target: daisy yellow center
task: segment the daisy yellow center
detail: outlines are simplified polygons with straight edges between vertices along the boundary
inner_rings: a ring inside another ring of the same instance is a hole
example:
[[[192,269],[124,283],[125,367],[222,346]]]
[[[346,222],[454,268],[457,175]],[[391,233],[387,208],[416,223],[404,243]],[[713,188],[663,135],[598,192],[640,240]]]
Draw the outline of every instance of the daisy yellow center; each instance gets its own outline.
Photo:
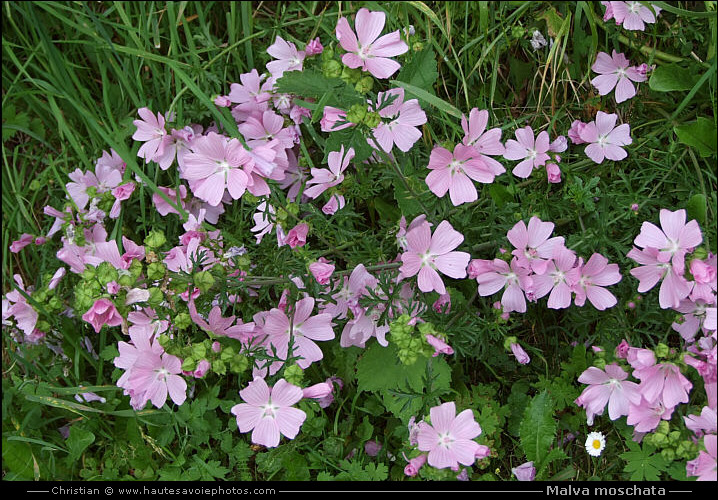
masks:
[[[601,441],[597,439],[594,439],[592,443],[592,447],[595,449],[600,449],[601,447]]]

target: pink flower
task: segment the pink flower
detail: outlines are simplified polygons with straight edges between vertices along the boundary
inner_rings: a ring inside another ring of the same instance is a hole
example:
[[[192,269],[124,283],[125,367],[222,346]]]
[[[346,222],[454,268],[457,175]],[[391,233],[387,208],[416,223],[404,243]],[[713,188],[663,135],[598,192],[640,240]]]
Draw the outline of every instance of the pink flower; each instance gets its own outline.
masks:
[[[252,431],[251,439],[253,443],[271,447],[277,447],[282,435],[292,439],[297,435],[306,417],[306,412],[292,407],[302,399],[303,394],[301,389],[281,379],[271,388],[267,384],[262,378],[256,377],[246,388],[240,391],[240,396],[246,402],[235,405],[230,412],[236,416],[237,424],[240,432],[245,433]]]
[[[333,151],[328,154],[328,163],[329,169],[322,169],[312,168],[311,173],[313,177],[307,183],[307,187],[303,193],[310,198],[316,198],[328,188],[338,185],[344,180],[344,176],[343,172],[348,168],[349,164],[355,155],[354,149],[350,147],[345,153],[343,144],[339,151]]]
[[[431,426],[423,421],[419,423],[418,444],[418,449],[422,451],[428,451],[428,464],[439,469],[449,467],[458,471],[458,464],[469,466],[476,460],[475,455],[479,444],[472,440],[481,434],[481,428],[475,421],[471,410],[467,409],[456,415],[456,410],[454,402],[448,402],[430,409]]]
[[[683,275],[685,266],[684,261],[685,255],[690,252],[702,242],[702,235],[696,219],[686,223],[686,211],[682,209],[672,212],[666,209],[661,209],[659,215],[661,223],[661,229],[649,222],[643,222],[640,233],[634,240],[635,245],[645,248],[653,248],[659,250],[657,257],[659,262],[667,262],[671,260],[674,272],[679,275]]]
[[[659,14],[662,9],[654,5],[651,5],[655,14],[650,9],[638,1],[611,1],[610,4],[612,13],[617,25],[622,25],[624,29],[633,31],[637,30],[642,31],[646,28],[644,23],[655,23],[656,19],[655,15]]]
[[[343,196],[335,194],[331,196],[330,200],[321,208],[322,212],[326,215],[332,215],[345,206],[346,202]]]
[[[191,152],[185,157],[185,167],[182,173],[182,177],[190,181],[190,186],[194,194],[214,207],[220,204],[226,189],[234,200],[239,199],[245,191],[250,181],[248,173],[239,167],[249,163],[252,159],[237,139],[229,139],[211,131],[207,136],[198,138],[192,145]]]
[[[640,266],[630,270],[630,274],[639,280],[638,292],[642,293],[652,289],[663,278],[659,292],[659,303],[661,308],[668,308],[679,307],[680,301],[686,298],[691,293],[691,285],[681,276],[675,273],[672,264],[659,260],[659,250],[654,248],[640,250],[634,247],[626,256],[637,262]]]
[[[323,112],[323,116],[320,122],[320,127],[323,132],[331,132],[341,130],[355,125],[357,124],[347,121],[346,112],[340,109],[329,106],[325,106]]]
[[[632,139],[630,136],[630,127],[627,123],[615,127],[618,115],[614,114],[608,114],[598,110],[595,121],[588,124],[584,128],[581,134],[581,139],[587,143],[589,143],[585,150],[586,155],[598,164],[602,163],[604,159],[618,161],[627,157],[627,152],[621,147],[632,144]]]
[[[698,481],[715,481],[718,477],[718,451],[717,436],[714,434],[704,436],[703,441],[706,451],[700,451],[698,457],[686,463],[687,476],[698,476]]]
[[[681,374],[680,370],[677,366],[670,363],[662,363],[634,371],[634,376],[641,380],[640,389],[641,393],[646,400],[652,403],[661,402],[668,409],[672,409],[680,403],[688,403],[688,393],[692,389],[692,384],[686,377]]]
[[[509,160],[523,160],[513,168],[512,173],[518,177],[523,178],[528,178],[534,169],[544,165],[549,158],[548,154],[550,143],[548,132],[542,131],[535,139],[533,129],[529,126],[514,131],[517,140],[509,139],[506,143],[504,157]]]
[[[581,138],[581,135],[588,124],[582,122],[578,120],[574,120],[567,134],[569,139],[571,140],[573,144],[584,144],[587,142]]]
[[[510,344],[511,351],[516,358],[518,363],[525,365],[530,363],[530,357],[519,344],[514,342]]]
[[[293,249],[299,246],[304,246],[309,229],[309,226],[305,223],[301,223],[294,227],[287,233],[285,242]]]
[[[550,237],[555,225],[551,222],[544,222],[534,215],[529,221],[528,228],[523,221],[519,221],[514,227],[507,232],[507,238],[515,248],[511,253],[518,259],[516,264],[531,270],[535,273],[540,275],[545,273],[550,260],[554,255],[556,249],[564,246],[564,237]]]
[[[256,69],[252,69],[250,73],[244,73],[240,75],[240,79],[241,83],[232,83],[230,86],[230,92],[227,97],[231,102],[237,104],[233,110],[233,115],[239,115],[243,120],[255,113],[262,113],[268,109],[268,102],[272,95],[273,82],[269,81],[262,82],[265,75],[259,75]]]
[[[95,301],[93,305],[82,317],[83,320],[91,324],[97,333],[99,333],[103,325],[114,326],[122,325],[123,319],[117,310],[113,302],[106,298],[102,298]]]
[[[426,454],[422,454],[408,461],[409,462],[406,466],[404,470],[405,475],[409,477],[415,477],[418,473],[420,469],[424,466],[428,458]]]
[[[718,425],[716,410],[707,406],[703,406],[700,416],[694,415],[683,416],[686,427],[699,437],[703,436],[705,434],[716,434]]]
[[[554,309],[561,309],[569,307],[571,303],[571,286],[575,280],[573,269],[576,262],[576,256],[572,251],[562,246],[557,246],[553,252],[553,259],[549,261],[548,266],[544,274],[532,276],[533,281],[532,294],[534,299],[538,299],[544,296],[550,292],[547,307]]]
[[[364,448],[366,455],[372,457],[376,457],[381,450],[382,449],[382,445],[374,440],[370,440],[365,443]]]
[[[397,96],[393,102],[378,111],[379,115],[389,121],[382,121],[372,132],[372,136],[367,139],[368,143],[375,149],[390,153],[394,145],[403,152],[408,152],[415,143],[421,138],[422,134],[418,127],[427,122],[426,115],[420,106],[417,99],[410,99],[404,103],[404,89],[400,87],[383,93],[379,93],[377,97],[377,109],[393,95]]]
[[[142,158],[148,163],[155,160],[163,155],[166,146],[169,140],[168,134],[165,128],[165,119],[159,111],[156,116],[146,107],[138,110],[141,120],[134,120],[133,123],[137,128],[132,138],[137,141],[141,141],[145,143],[140,148],[137,155]]]
[[[636,67],[629,67],[629,62],[623,53],[617,53],[614,49],[611,56],[604,52],[598,52],[596,61],[591,68],[595,72],[600,74],[590,82],[598,90],[600,95],[606,95],[614,89],[616,90],[615,96],[617,104],[623,102],[635,96],[636,90],[631,82],[642,82],[646,81],[646,74]]]
[[[487,184],[493,182],[495,174],[485,163],[475,148],[460,144],[455,147],[453,154],[443,147],[436,147],[431,151],[428,167],[431,171],[426,178],[426,184],[433,193],[439,197],[443,197],[448,190],[451,201],[454,207],[467,202],[472,202],[478,200],[478,195],[472,180]]]
[[[214,98],[213,102],[219,107],[230,107],[232,103],[232,102],[228,96],[223,96],[219,95]]]
[[[333,390],[333,383],[325,381],[302,389],[303,394],[303,398],[320,400],[326,398],[332,394]]]
[[[324,357],[321,348],[313,341],[323,341],[332,340],[335,336],[332,326],[330,313],[321,313],[311,317],[315,301],[312,297],[307,297],[296,302],[293,316],[291,321],[283,311],[275,308],[270,310],[265,319],[263,330],[269,336],[268,340],[276,349],[276,355],[281,359],[286,359],[288,355],[290,336],[292,340],[292,356],[299,356],[297,363],[302,369],[306,369],[312,363],[320,360]]]
[[[425,337],[429,345],[433,347],[435,351],[432,356],[436,357],[440,354],[452,355],[454,352],[453,348],[452,348],[442,340],[428,333]]]
[[[352,31],[346,18],[340,18],[336,27],[336,35],[342,48],[349,53],[342,55],[342,63],[351,68],[359,68],[370,73],[377,78],[383,79],[391,77],[402,65],[389,58],[408,52],[408,46],[401,38],[398,30],[378,38],[385,25],[386,17],[385,12],[371,12],[365,8],[361,8],[356,15],[355,22],[356,34]]]
[[[305,56],[311,56],[321,54],[323,51],[323,47],[319,39],[321,38],[317,37],[306,44],[305,51]]]
[[[536,469],[533,464],[533,462],[527,462],[519,466],[511,469],[512,472],[518,481],[534,481],[536,473]]]
[[[606,365],[605,371],[595,367],[590,367],[581,374],[577,381],[589,385],[575,401],[577,405],[585,408],[587,416],[587,424],[592,426],[594,415],[602,415],[607,403],[611,421],[628,414],[630,403],[639,404],[641,399],[641,392],[637,383],[626,381],[628,374],[616,364]]]
[[[661,401],[651,402],[642,397],[639,404],[630,403],[630,405],[626,423],[634,427],[635,432],[652,432],[659,424],[661,419],[670,421],[673,408],[666,408]]]
[[[549,183],[561,183],[561,171],[556,163],[547,163],[546,166],[547,178]]]
[[[322,257],[320,257],[318,261],[313,263],[309,265],[309,269],[312,274],[320,285],[325,285],[329,283],[329,279],[334,271],[335,267]]]
[[[465,135],[462,141],[465,146],[473,146],[479,153],[481,158],[488,167],[497,175],[505,172],[505,168],[497,161],[488,156],[503,155],[505,152],[505,147],[500,141],[502,132],[500,128],[494,128],[486,131],[489,114],[487,110],[483,110],[479,111],[478,108],[474,108],[470,111],[468,121],[462,113],[461,125]]]
[[[53,275],[48,285],[48,289],[52,290],[55,289],[66,273],[66,269],[65,267],[61,267],[57,269],[57,270]]]
[[[9,249],[12,253],[17,253],[26,246],[30,244],[34,241],[34,236],[27,233],[23,233],[19,239],[15,241],[13,241]]]
[[[274,44],[267,48],[267,53],[277,60],[268,62],[266,67],[270,74],[277,79],[281,77],[285,71],[302,71],[303,63],[305,56],[305,51],[298,51],[295,45],[291,42],[287,42],[278,35],[275,40]]]
[[[109,214],[110,218],[114,219],[118,217],[120,213],[121,201],[124,201],[128,199],[134,191],[135,187],[135,182],[128,182],[112,189],[111,193],[115,198],[115,202],[114,202]]]
[[[586,297],[597,310],[604,310],[614,306],[617,302],[615,296],[602,287],[618,283],[622,278],[617,264],[608,264],[608,260],[603,256],[595,252],[584,266],[580,258],[579,263],[574,272],[575,283],[572,287],[575,297],[574,303],[580,307],[584,305]]]
[[[168,394],[174,403],[181,406],[186,398],[187,383],[180,375],[182,361],[175,356],[166,353],[158,354],[150,350],[140,352],[132,367],[132,373],[129,379],[129,385],[132,386],[134,392],[142,394],[140,405],[143,407],[150,400],[155,407],[160,408],[165,404]]]
[[[466,270],[470,257],[469,253],[452,251],[463,242],[464,238],[459,232],[455,231],[448,221],[441,221],[432,237],[430,227],[426,224],[422,224],[408,232],[406,236],[409,249],[400,256],[403,263],[400,269],[402,277],[407,278],[418,274],[418,285],[420,290],[426,293],[434,290],[441,294],[447,293],[437,270],[450,277],[457,279],[466,277]]]
[[[505,288],[500,304],[504,309],[505,314],[514,311],[522,313],[526,311],[526,302],[524,294],[524,290],[530,290],[533,286],[533,280],[529,276],[530,272],[529,269],[519,266],[517,258],[513,258],[510,265],[506,261],[499,259],[494,259],[492,268],[483,272],[476,277],[478,285],[478,291],[480,296],[486,296],[494,294],[503,288]]]

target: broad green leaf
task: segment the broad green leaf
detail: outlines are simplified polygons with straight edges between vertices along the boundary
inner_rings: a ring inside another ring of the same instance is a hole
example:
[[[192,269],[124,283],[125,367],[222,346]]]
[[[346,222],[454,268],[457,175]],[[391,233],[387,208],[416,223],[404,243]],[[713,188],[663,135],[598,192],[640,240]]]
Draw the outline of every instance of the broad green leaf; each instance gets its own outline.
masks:
[[[662,472],[666,470],[666,463],[663,457],[659,454],[654,454],[655,449],[645,443],[641,449],[641,446],[631,441],[625,442],[631,451],[625,452],[619,455],[626,463],[623,471],[631,474],[630,481],[643,481],[641,480],[655,481],[659,480]]]
[[[675,126],[674,130],[680,142],[687,145],[695,148],[702,157],[707,157],[716,154],[718,141],[715,123],[710,119],[699,117],[696,121]]]
[[[34,462],[30,444],[16,441],[10,441],[2,439],[2,449],[3,469],[7,468],[11,472],[16,475],[15,479],[24,479],[29,480],[33,479]]]
[[[692,196],[686,204],[686,208],[688,217],[696,219],[698,223],[702,226],[704,226],[706,221],[707,206],[706,197],[702,194],[697,194]]]
[[[554,405],[552,398],[547,391],[543,391],[532,399],[525,411],[524,416],[519,428],[520,442],[528,461],[533,461],[538,470],[543,464],[555,439],[557,428],[557,423],[553,417]]]
[[[79,459],[87,447],[95,441],[95,435],[90,431],[84,429],[78,425],[74,425],[70,428],[70,432],[67,441],[69,452],[69,460],[73,462]]]
[[[658,66],[651,74],[649,81],[649,87],[653,90],[662,92],[677,91],[685,91],[691,89],[697,81],[693,72],[676,64],[667,64],[669,65]]]
[[[430,92],[438,76],[436,56],[433,50],[429,47],[413,54],[411,60],[403,66],[401,70],[397,76],[397,80],[401,81]]]

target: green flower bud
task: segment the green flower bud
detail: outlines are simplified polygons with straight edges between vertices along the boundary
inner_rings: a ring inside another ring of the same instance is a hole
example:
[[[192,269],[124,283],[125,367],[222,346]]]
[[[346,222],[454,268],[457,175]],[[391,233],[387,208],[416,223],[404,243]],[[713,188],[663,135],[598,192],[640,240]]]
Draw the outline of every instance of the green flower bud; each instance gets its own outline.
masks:
[[[446,140],[441,143],[441,147],[442,147],[450,151],[453,151],[455,147],[455,143],[449,140]]]
[[[321,58],[323,62],[326,62],[333,59],[334,57],[334,50],[330,47],[324,47],[324,48],[321,54]]]
[[[342,73],[342,65],[337,60],[332,59],[325,61],[322,65],[322,72],[325,77],[330,78],[339,78]]]
[[[193,344],[192,347],[192,357],[199,360],[205,358],[206,356],[207,350],[204,344],[203,343],[199,343],[197,344]]]
[[[517,338],[514,336],[510,336],[505,339],[504,344],[504,349],[506,350],[510,350],[511,348],[511,344],[517,343]]]
[[[160,345],[161,346],[166,350],[168,349],[171,343],[171,341],[170,337],[166,334],[161,334],[157,339]]]
[[[354,104],[349,109],[346,116],[348,121],[354,123],[361,123],[367,113],[366,105],[360,104]]]
[[[280,207],[280,208],[276,209],[275,216],[276,216],[276,220],[280,222],[280,223],[284,223],[287,219],[287,213],[284,209]]]
[[[422,50],[423,50],[424,46],[423,42],[417,41],[412,44],[412,49],[414,52],[418,52]]]
[[[149,288],[150,297],[147,302],[152,308],[157,307],[161,305],[164,300],[164,294],[160,289],[156,288]]]
[[[668,435],[668,439],[669,443],[673,446],[677,445],[680,441],[681,435],[680,431],[671,431]]]
[[[36,179],[34,179],[31,183],[29,187],[30,190],[34,192],[35,191],[39,190],[42,186],[42,184]]]
[[[97,187],[95,186],[90,186],[85,190],[90,200],[91,199],[97,197]]]
[[[163,232],[159,230],[152,230],[144,240],[144,245],[152,249],[157,249],[166,243],[166,238]]]
[[[367,127],[372,129],[377,127],[381,122],[381,117],[378,112],[367,112],[363,120],[363,122]]]
[[[238,267],[242,270],[248,270],[250,265],[251,265],[251,261],[250,258],[245,255],[234,258]]]
[[[247,357],[241,354],[237,354],[230,362],[230,371],[237,374],[244,372],[248,368],[249,364]]]
[[[161,280],[165,277],[166,269],[165,265],[160,262],[153,262],[147,266],[147,275],[148,279],[155,281]]]
[[[41,331],[46,332],[48,332],[51,328],[51,327],[50,323],[44,320],[39,320],[36,324],[36,328]]]
[[[652,444],[657,448],[663,448],[667,446],[668,444],[668,439],[666,435],[664,434],[655,434],[653,435]]]
[[[259,200],[259,198],[258,198],[247,191],[246,190],[242,196],[242,197],[247,203],[254,204],[258,204]]]
[[[103,286],[112,281],[116,281],[119,279],[119,275],[117,269],[107,262],[103,262],[97,267],[97,271],[96,278]]]
[[[284,377],[287,382],[296,386],[301,386],[304,374],[303,370],[296,364],[294,364],[285,368],[284,373]]]
[[[698,451],[696,444],[689,440],[679,442],[676,450],[676,454],[679,458],[684,459],[690,459],[695,458]]]
[[[174,325],[180,330],[184,330],[190,327],[193,322],[188,312],[182,312],[174,315]]]
[[[697,259],[701,260],[705,260],[708,256],[708,252],[704,246],[703,246],[696,247],[691,256],[691,261]]]
[[[667,463],[669,463],[673,461],[676,457],[676,453],[673,449],[667,448],[666,448],[661,451],[661,455]]]
[[[226,366],[225,362],[220,359],[216,359],[212,361],[211,365],[212,367],[212,371],[220,375],[222,375],[226,374]]]
[[[668,356],[670,350],[668,346],[667,345],[663,343],[659,343],[654,350],[655,353],[658,358],[664,358]]]
[[[199,288],[202,293],[208,292],[210,288],[214,285],[215,279],[209,271],[199,271],[194,276],[194,283],[197,288]]]
[[[88,281],[93,279],[96,275],[96,268],[92,266],[86,266],[85,270],[83,271],[81,275],[84,280]]]
[[[664,420],[662,420],[654,432],[656,434],[660,434],[667,435],[670,431],[669,422]]]
[[[132,259],[129,269],[130,276],[136,281],[142,274],[143,268],[142,264],[139,259]]]
[[[363,94],[368,92],[372,90],[374,83],[374,79],[370,76],[364,76],[356,83],[355,88],[359,93]]]
[[[286,207],[286,211],[291,214],[295,216],[297,216],[299,212],[299,205],[296,203],[288,203]]]
[[[511,38],[518,39],[522,38],[524,37],[526,33],[526,29],[520,26],[514,26],[511,31]]]
[[[191,372],[195,370],[197,366],[198,360],[196,360],[192,358],[186,358],[182,363],[181,367],[183,371],[186,371]]]
[[[119,276],[118,282],[121,286],[128,287],[132,287],[132,285],[137,281],[129,274],[121,274],[123,275]]]
[[[48,308],[52,311],[59,311],[63,309],[63,305],[61,300],[58,297],[54,296],[49,300],[48,304]]]
[[[341,438],[337,437],[331,437],[324,440],[322,445],[324,453],[329,457],[338,458],[336,457],[341,457],[344,455],[343,450],[343,443]]]
[[[233,347],[231,345],[229,346],[225,346],[222,350],[220,354],[220,359],[223,361],[228,363],[235,357],[236,353]]]
[[[47,291],[45,290],[39,290],[41,291],[37,291],[32,294],[32,298],[38,302],[45,302],[47,298]]]
[[[604,370],[606,365],[606,360],[601,358],[597,358],[599,359],[595,359],[593,365],[602,370]]]
[[[355,84],[361,79],[362,73],[360,69],[358,68],[353,69],[346,66],[344,66],[341,73],[340,78],[345,82],[349,84]]]

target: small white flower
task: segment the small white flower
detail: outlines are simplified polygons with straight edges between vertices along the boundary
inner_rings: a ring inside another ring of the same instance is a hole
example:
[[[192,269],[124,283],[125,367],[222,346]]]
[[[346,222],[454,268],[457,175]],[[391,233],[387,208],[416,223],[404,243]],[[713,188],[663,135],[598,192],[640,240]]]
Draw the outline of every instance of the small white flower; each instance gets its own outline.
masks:
[[[605,438],[603,434],[599,432],[591,432],[587,437],[585,444],[585,447],[589,455],[596,457],[600,456],[605,447],[606,443]]]

